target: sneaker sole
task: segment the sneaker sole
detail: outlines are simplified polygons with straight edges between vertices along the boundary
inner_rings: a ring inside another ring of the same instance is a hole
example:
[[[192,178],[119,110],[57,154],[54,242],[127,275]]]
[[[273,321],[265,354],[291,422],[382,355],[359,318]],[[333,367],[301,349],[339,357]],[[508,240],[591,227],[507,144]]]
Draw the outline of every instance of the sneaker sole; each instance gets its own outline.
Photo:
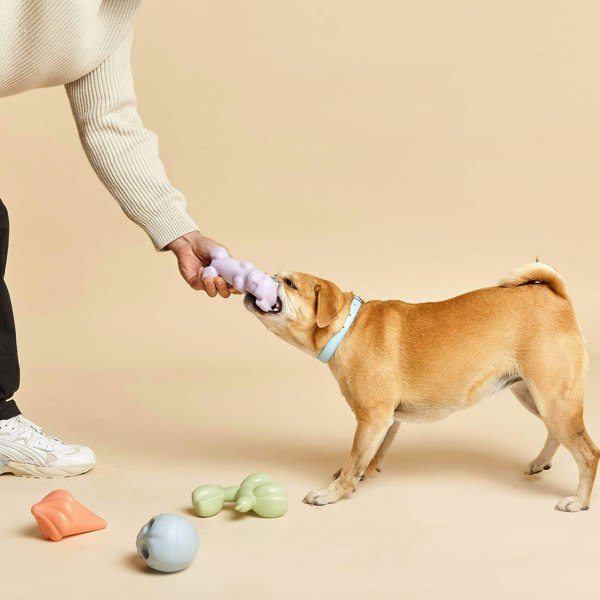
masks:
[[[36,478],[62,478],[76,476],[87,472],[93,468],[94,464],[72,466],[72,467],[57,468],[48,466],[43,466],[19,463],[10,462],[0,467],[0,475],[8,473],[19,477]]]

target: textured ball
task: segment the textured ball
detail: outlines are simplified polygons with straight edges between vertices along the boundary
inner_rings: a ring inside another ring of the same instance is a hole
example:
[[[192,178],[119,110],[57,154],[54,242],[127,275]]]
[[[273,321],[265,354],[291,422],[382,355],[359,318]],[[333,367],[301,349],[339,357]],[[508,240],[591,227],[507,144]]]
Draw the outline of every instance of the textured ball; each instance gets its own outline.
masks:
[[[136,543],[138,554],[146,563],[150,567],[158,571],[169,573],[179,571],[190,565],[197,553],[199,542],[197,531],[190,521],[180,515],[172,514],[158,514],[143,526],[138,535]]]

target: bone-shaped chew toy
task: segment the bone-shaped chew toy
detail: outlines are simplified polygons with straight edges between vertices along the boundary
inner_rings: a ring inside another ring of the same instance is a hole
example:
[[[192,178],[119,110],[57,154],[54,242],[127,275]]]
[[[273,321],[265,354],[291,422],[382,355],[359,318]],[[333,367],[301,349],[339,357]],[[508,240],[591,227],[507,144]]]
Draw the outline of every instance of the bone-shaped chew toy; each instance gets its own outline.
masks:
[[[219,246],[211,250],[211,264],[203,270],[202,278],[221,276],[225,281],[239,290],[247,292],[256,297],[256,304],[261,310],[268,312],[277,302],[277,293],[278,285],[270,276],[256,268],[248,261],[239,261],[230,257],[226,249]]]
[[[199,517],[211,517],[220,512],[226,502],[235,502],[235,509],[239,512],[247,512],[251,509],[260,516],[270,518],[283,516],[287,512],[288,504],[286,492],[283,485],[272,481],[270,475],[259,472],[246,477],[240,486],[233,486],[225,488],[215,485],[204,485],[195,489],[192,494],[192,503]]]

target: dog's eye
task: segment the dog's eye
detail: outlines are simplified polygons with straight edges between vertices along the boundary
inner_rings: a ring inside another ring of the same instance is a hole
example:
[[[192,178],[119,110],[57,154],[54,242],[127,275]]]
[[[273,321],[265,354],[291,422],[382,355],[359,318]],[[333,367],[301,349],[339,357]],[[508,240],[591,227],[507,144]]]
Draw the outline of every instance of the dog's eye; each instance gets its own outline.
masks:
[[[295,290],[297,289],[296,287],[290,279],[285,279],[285,283],[291,288]]]

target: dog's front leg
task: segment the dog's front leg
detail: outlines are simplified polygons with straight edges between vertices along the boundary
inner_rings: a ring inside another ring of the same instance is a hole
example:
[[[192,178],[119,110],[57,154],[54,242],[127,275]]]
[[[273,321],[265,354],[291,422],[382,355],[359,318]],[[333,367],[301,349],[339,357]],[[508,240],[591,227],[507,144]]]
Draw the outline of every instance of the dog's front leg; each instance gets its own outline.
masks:
[[[388,451],[395,438],[400,426],[400,421],[394,420],[393,424],[390,427],[385,435],[383,440],[373,459],[371,461],[367,467],[361,479],[361,480],[371,475],[374,471],[381,472],[384,461]]]
[[[393,422],[393,414],[372,414],[365,418],[358,418],[352,449],[349,457],[338,478],[325,488],[310,492],[304,499],[305,503],[313,505],[324,505],[337,502],[344,494],[355,490],[360,478],[380,447],[385,436]]]

